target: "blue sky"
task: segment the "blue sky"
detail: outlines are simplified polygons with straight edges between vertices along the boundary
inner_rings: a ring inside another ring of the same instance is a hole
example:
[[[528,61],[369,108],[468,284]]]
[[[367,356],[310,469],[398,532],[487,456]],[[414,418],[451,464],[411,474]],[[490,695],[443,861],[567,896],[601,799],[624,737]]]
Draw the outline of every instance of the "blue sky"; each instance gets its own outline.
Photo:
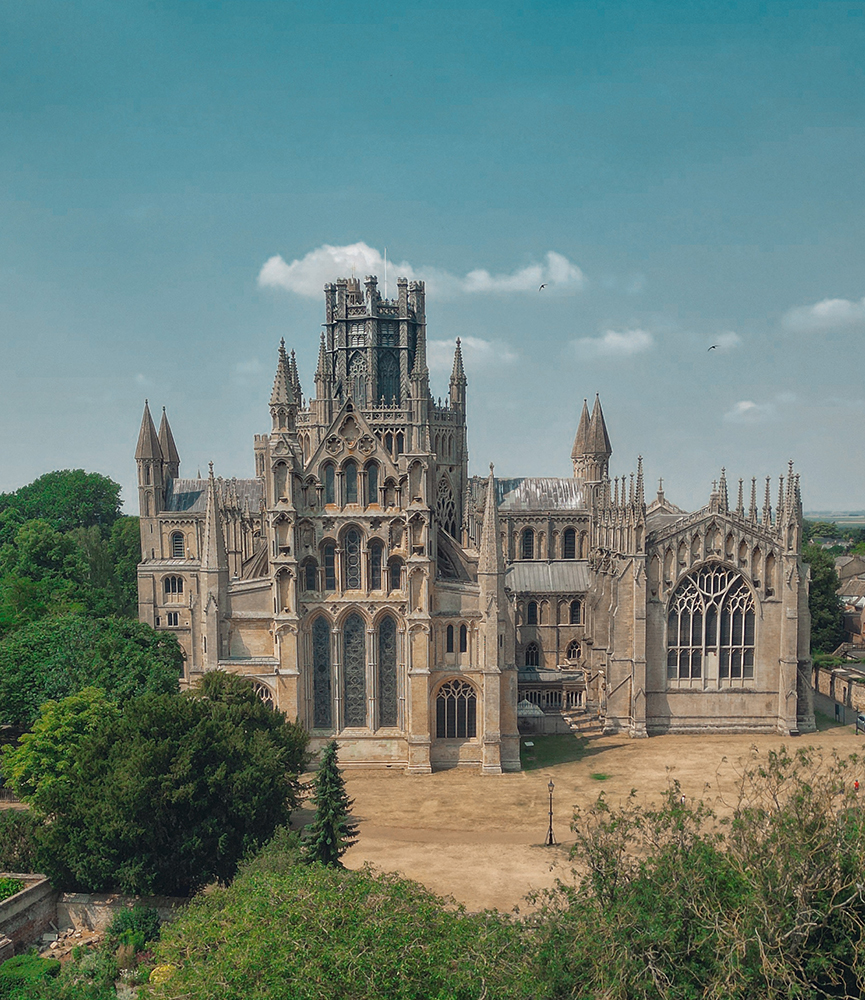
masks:
[[[134,446],[144,398],[167,407],[186,475],[213,462],[219,475],[252,475],[252,434],[269,429],[267,405],[280,335],[297,351],[304,389],[310,390],[324,303],[318,287],[350,258],[376,262],[387,248],[391,281],[400,268],[427,280],[433,390],[445,393],[453,338],[465,342],[473,471],[493,461],[501,475],[565,475],[582,398],[601,394],[614,451],[612,472],[628,473],[642,453],[649,482],[663,475],[670,498],[688,508],[702,504],[722,464],[731,479],[780,474],[791,456],[801,472],[806,508],[865,508],[861,431],[865,409],[861,348],[865,331],[863,216],[865,141],[865,3],[454,3],[126,2],[6,0],[0,4],[0,333],[4,359],[0,412],[0,489],[12,489],[55,467],[85,467],[121,481],[129,509],[135,510]],[[550,278],[541,294],[533,277]]]

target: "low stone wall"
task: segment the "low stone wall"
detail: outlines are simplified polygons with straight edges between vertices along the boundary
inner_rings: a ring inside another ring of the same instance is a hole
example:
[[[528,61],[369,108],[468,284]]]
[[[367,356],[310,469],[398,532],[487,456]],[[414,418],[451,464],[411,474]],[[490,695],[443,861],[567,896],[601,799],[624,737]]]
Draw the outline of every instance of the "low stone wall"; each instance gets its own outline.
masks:
[[[41,874],[0,873],[4,877],[21,878],[26,884],[23,889],[0,903],[0,961],[4,961],[16,953],[27,949],[52,927],[56,929],[58,892],[51,886],[47,878]]]
[[[60,895],[56,905],[57,925],[61,930],[72,928],[76,930],[105,930],[120,910],[131,908],[136,905],[156,909],[162,921],[171,921],[180,909],[188,903],[188,899],[180,897],[156,896],[133,897],[117,894],[64,893]]]

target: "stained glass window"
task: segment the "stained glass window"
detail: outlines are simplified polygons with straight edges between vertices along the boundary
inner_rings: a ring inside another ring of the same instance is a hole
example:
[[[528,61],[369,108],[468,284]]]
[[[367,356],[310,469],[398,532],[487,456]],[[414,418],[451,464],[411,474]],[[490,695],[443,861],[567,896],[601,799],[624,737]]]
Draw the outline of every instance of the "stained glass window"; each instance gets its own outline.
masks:
[[[344,723],[346,727],[361,727],[366,725],[366,700],[365,677],[366,662],[365,651],[365,627],[363,619],[358,614],[352,614],[346,620],[343,632],[344,644]]]
[[[361,589],[361,541],[359,532],[355,529],[351,529],[345,536],[345,569],[346,589],[351,590]]]
[[[397,726],[397,686],[396,641],[397,633],[395,620],[388,616],[383,619],[379,627],[378,702],[379,726]]]
[[[313,624],[312,632],[313,654],[313,727],[317,729],[328,729],[332,727],[331,670],[331,630],[328,621],[322,617],[318,617]]]
[[[466,738],[476,738],[476,721],[477,699],[474,689],[470,685],[460,680],[453,680],[443,685],[439,691],[436,701],[436,728],[437,738],[443,739]]]

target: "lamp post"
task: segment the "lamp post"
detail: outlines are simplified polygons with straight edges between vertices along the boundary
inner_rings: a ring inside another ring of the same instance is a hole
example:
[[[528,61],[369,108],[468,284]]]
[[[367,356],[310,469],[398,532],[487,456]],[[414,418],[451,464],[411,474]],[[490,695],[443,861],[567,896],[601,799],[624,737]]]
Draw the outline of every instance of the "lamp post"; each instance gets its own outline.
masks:
[[[547,837],[545,844],[547,846],[554,846],[556,843],[553,832],[553,799],[554,783],[551,778],[548,784],[549,796],[549,825]]]

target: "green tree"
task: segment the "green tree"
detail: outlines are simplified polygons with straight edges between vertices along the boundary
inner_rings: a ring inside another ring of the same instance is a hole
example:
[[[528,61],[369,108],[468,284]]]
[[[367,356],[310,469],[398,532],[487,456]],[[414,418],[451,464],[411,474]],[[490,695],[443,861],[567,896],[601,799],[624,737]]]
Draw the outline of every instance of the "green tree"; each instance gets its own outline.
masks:
[[[13,508],[21,512],[25,519],[45,519],[58,531],[67,531],[73,528],[95,525],[110,526],[120,515],[120,486],[107,477],[78,469],[49,472],[12,493],[0,494],[0,512]]]
[[[173,635],[156,631],[146,624],[126,619],[109,618],[97,619],[78,614],[72,614],[53,618],[44,618],[18,629],[0,640],[0,723],[30,727],[44,702],[58,700],[88,687],[101,687],[108,697],[121,703],[144,692],[168,693],[177,691],[183,660],[182,651]]]
[[[844,641],[843,612],[838,594],[839,580],[832,556],[815,545],[806,545],[803,549],[802,558],[810,567],[811,576],[809,592],[809,609],[811,616],[811,644],[813,653],[830,653]]]
[[[147,894],[187,895],[212,880],[231,880],[241,857],[267,840],[277,826],[286,823],[300,796],[300,773],[305,765],[307,736],[302,728],[258,701],[248,682],[249,697],[237,693],[242,680],[234,678],[219,692],[143,696],[127,702],[115,719],[108,717],[77,749],[66,779],[45,789],[38,784],[30,800],[38,813],[51,819],[39,829],[40,856],[44,869],[59,887]]]
[[[42,705],[31,732],[23,734],[17,746],[5,746],[2,757],[3,773],[6,781],[20,798],[31,803],[37,811],[45,811],[42,803],[52,801],[67,788],[76,756],[82,744],[96,733],[106,721],[118,717],[120,709],[99,688],[89,687],[59,701],[49,701]]]
[[[353,801],[348,797],[343,777],[338,766],[338,744],[332,740],[323,749],[320,763],[314,783],[313,801],[316,807],[315,818],[305,831],[304,854],[307,860],[320,862],[329,866],[341,865],[340,859],[346,851],[358,838],[357,825],[351,821],[350,812]]]

